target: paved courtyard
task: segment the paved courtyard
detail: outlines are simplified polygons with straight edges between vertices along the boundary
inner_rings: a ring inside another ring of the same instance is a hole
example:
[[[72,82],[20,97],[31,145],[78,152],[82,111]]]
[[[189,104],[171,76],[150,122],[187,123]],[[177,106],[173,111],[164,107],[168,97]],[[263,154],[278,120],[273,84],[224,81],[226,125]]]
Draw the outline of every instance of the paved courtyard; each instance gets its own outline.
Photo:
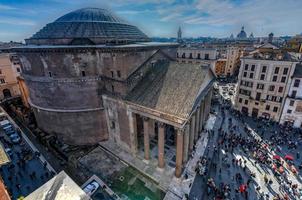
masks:
[[[208,149],[196,169],[201,175],[196,176],[190,195],[190,199],[249,199],[253,200],[258,199],[301,199],[302,192],[301,191],[302,184],[301,175],[301,158],[302,146],[301,131],[287,129],[272,123],[259,121],[245,116],[240,115],[234,111],[226,109],[217,109],[218,115],[219,116],[214,129],[214,134],[208,144]],[[291,156],[293,161],[284,159],[287,156]]]

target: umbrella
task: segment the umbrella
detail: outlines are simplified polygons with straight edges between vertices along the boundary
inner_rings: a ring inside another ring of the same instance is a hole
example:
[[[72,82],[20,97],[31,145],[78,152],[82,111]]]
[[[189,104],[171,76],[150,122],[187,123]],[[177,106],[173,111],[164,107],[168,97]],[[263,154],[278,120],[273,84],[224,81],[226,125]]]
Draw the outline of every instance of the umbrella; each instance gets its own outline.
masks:
[[[243,185],[240,185],[239,189],[241,193],[245,192],[247,187],[247,185],[245,184],[241,184]]]
[[[293,161],[294,160],[293,156],[289,155],[286,155],[285,158],[285,160],[289,160]]]
[[[279,155],[275,155],[274,154],[273,159],[279,160],[280,162],[281,158]]]

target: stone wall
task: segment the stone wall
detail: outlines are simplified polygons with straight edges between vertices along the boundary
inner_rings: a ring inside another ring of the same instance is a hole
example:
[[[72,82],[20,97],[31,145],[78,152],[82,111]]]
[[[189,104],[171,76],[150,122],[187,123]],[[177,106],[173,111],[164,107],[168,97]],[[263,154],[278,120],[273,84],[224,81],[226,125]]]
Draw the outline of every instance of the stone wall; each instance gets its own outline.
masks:
[[[105,115],[104,110],[91,111],[87,112],[62,112],[48,111],[40,109],[33,107],[34,112],[39,128],[45,132],[57,135],[58,138],[68,144],[75,145],[91,145],[104,140],[108,140],[108,134]]]
[[[114,138],[119,141],[126,147],[130,147],[129,125],[126,108],[121,99],[120,103],[111,104],[106,108],[116,109],[117,116],[114,116],[116,131],[112,131],[110,127],[113,126],[106,117],[103,103],[102,96],[106,94],[116,99],[123,98],[137,83],[136,81],[129,89],[128,77],[145,66],[151,66],[151,62],[173,56],[176,50],[160,47],[132,48],[122,48],[118,49],[106,48],[76,48],[72,46],[69,48],[30,49],[32,48],[25,49],[18,52],[22,66],[22,76],[25,81],[29,91],[29,102],[33,108],[37,120],[38,126],[46,132],[53,133],[67,143],[76,145],[95,144],[109,137],[108,133],[119,136]],[[164,48],[163,53],[157,54],[161,48]],[[144,76],[144,71],[140,71],[140,76]]]

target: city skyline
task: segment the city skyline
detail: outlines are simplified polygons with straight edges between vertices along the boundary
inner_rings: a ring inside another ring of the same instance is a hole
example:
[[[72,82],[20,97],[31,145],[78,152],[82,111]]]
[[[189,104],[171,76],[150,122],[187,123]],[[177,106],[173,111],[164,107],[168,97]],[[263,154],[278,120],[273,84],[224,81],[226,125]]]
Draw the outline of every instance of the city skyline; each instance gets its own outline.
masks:
[[[67,1],[57,0],[30,0],[25,2],[20,0],[9,1],[7,0],[0,0],[0,41],[22,41],[30,36],[42,28],[44,24],[49,23],[53,21],[67,12],[85,7],[97,7],[109,9],[122,18],[139,27],[150,37],[176,37],[178,27],[181,26],[183,31],[183,37],[228,37],[233,33],[235,37],[243,25],[247,34],[253,33],[255,37],[262,36],[267,36],[268,33],[273,32],[276,36],[301,34],[302,24],[299,24],[299,20],[302,16],[298,9],[302,6],[302,1],[289,0],[285,2],[280,0],[275,1],[269,0],[250,0],[246,1],[238,0],[148,0],[141,1],[127,0],[113,0],[109,2],[92,0],[85,1],[83,0]]]

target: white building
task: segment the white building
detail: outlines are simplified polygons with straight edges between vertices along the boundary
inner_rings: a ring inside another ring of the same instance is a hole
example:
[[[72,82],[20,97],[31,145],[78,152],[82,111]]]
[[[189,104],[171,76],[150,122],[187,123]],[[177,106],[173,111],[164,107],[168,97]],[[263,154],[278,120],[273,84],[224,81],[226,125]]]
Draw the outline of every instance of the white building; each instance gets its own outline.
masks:
[[[285,102],[282,114],[280,121],[281,124],[285,124],[296,127],[297,128],[302,128],[302,64],[297,64],[290,84],[290,88],[287,96]]]
[[[290,54],[279,49],[272,45],[268,44],[263,46],[250,54],[250,55],[242,58],[240,72],[238,78],[238,91],[235,105],[236,109],[253,117],[261,117],[279,122],[282,113],[286,98],[290,89],[291,77],[293,76],[298,59]]]

